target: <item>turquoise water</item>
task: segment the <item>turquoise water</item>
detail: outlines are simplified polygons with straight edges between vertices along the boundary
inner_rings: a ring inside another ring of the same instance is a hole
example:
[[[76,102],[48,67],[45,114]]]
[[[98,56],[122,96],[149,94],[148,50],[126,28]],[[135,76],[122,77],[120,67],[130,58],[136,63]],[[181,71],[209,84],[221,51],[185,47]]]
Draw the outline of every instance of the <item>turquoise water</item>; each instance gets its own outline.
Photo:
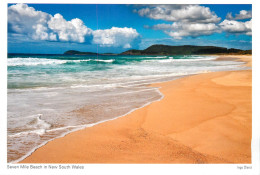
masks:
[[[9,56],[7,63],[8,69],[8,162],[15,162],[21,160],[27,156],[38,147],[53,139],[64,135],[70,132],[87,127],[93,126],[95,124],[121,116],[156,100],[160,100],[163,96],[157,88],[147,87],[151,83],[172,80],[183,76],[214,71],[233,70],[237,70],[242,69],[241,62],[227,61],[214,61],[216,57],[212,56],[199,56],[195,55],[189,56],[182,55],[178,56],[79,56],[53,55],[24,55],[14,54]]]
[[[171,67],[165,64],[157,65],[157,61],[159,63],[170,62],[173,57],[161,56],[98,56],[100,57],[92,56],[75,56],[53,55],[12,55],[8,60],[8,88],[11,89],[36,88],[43,87],[57,87],[71,85],[80,83],[95,83],[94,79],[103,79],[107,78],[110,79],[114,77],[125,77],[127,78],[135,76],[149,76],[167,73],[171,73]],[[174,59],[188,58],[182,56],[174,56]],[[194,59],[202,58],[198,56],[192,58]],[[163,68],[159,66],[164,66]]]

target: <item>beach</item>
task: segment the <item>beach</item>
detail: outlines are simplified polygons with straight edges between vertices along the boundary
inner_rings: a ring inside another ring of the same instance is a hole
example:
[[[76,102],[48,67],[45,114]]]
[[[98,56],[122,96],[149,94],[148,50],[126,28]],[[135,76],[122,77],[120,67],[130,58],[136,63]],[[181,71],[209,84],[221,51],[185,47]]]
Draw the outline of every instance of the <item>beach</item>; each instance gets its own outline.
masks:
[[[167,82],[151,84],[150,87],[158,87],[163,96],[161,100],[155,101],[124,116],[89,127],[78,131],[72,132],[63,137],[54,139],[38,149],[19,163],[184,163],[251,163],[252,112],[252,70],[240,70],[236,71],[228,71],[212,72],[186,76],[182,78]],[[252,66],[252,60],[251,56],[232,56],[221,56],[220,59],[231,59],[235,58],[246,63],[244,66]],[[77,110],[82,116],[86,115],[86,110]]]

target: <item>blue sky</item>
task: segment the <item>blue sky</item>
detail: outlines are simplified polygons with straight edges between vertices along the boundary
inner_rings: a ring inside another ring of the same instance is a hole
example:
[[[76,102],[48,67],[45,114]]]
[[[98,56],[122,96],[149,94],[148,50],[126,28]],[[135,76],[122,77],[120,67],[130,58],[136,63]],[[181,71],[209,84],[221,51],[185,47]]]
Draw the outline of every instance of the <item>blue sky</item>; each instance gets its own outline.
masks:
[[[153,44],[182,45],[211,45],[232,48],[245,49],[252,49],[252,5],[219,5],[215,4],[187,5],[147,5],[87,4],[8,4],[8,53],[54,53],[60,54],[70,49],[82,51],[98,52],[103,53],[107,52],[118,53],[131,49],[144,49]]]

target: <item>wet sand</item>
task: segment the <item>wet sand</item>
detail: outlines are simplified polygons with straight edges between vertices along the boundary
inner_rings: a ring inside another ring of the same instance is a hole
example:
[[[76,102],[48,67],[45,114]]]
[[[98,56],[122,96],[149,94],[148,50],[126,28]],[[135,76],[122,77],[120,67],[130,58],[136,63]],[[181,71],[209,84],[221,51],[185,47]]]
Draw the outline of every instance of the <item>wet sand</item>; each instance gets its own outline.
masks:
[[[58,138],[41,147],[20,163],[251,163],[252,110],[252,70],[235,71],[217,72],[189,76],[176,80],[168,82],[153,84],[152,87],[160,87],[160,90],[164,97],[161,101],[154,102],[127,115],[117,119],[99,124],[92,127],[71,133],[62,138]],[[251,56],[233,56],[232,54],[231,58],[239,58],[240,61],[247,61],[246,66],[252,65],[251,60]]]

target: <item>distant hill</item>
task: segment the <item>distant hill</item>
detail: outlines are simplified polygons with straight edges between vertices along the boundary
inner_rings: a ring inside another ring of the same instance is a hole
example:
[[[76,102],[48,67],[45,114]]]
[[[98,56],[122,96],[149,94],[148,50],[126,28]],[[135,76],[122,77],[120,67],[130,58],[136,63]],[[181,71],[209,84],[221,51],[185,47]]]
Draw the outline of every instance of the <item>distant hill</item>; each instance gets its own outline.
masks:
[[[100,54],[95,53],[91,52],[82,52],[74,50],[70,50],[65,52],[64,54],[67,55],[178,55],[205,54],[252,54],[252,50],[243,50],[232,48],[228,49],[223,47],[209,46],[201,46],[187,45],[179,46],[159,45],[153,45],[143,50],[136,50],[134,49],[123,52],[119,54],[108,53]]]
[[[143,50],[129,50],[122,53],[120,54],[123,55],[182,55],[201,54],[251,54],[252,52],[251,50],[247,50],[233,49],[235,48],[228,49],[223,47],[209,46],[198,46],[188,45],[178,46],[160,45],[153,45]]]
[[[111,53],[103,53],[103,54],[92,52],[82,52],[74,50],[69,50],[63,53],[66,55],[117,55],[119,54]]]
[[[97,53],[91,52],[82,52],[74,50],[69,50],[63,53],[66,55],[97,55]]]

